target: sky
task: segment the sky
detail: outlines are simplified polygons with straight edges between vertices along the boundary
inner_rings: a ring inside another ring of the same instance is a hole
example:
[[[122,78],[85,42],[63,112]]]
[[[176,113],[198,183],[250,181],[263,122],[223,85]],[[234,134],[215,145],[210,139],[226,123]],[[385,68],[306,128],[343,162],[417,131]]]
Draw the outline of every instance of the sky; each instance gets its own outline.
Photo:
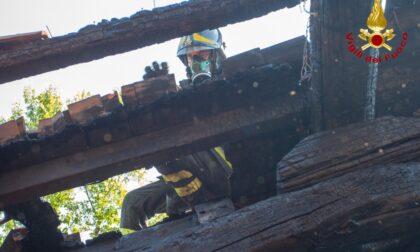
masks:
[[[88,91],[93,95],[98,94],[104,95],[120,89],[121,86],[142,80],[143,68],[155,60],[169,62],[170,72],[175,73],[178,81],[185,78],[185,69],[181,62],[176,56],[176,51],[179,39],[169,41],[129,52],[85,63],[75,65],[62,69],[18,80],[4,84],[0,84],[0,116],[5,118],[9,117],[13,103],[23,101],[22,95],[24,87],[29,86],[40,92],[52,85],[58,89],[63,101],[71,98],[83,90]],[[87,25],[97,23],[103,19],[120,18],[129,16],[143,9],[152,9],[155,3],[157,7],[182,1],[168,0],[78,0],[67,1],[47,0],[17,0],[9,1],[1,0],[0,5],[0,36],[43,30],[48,26],[53,36],[58,36],[77,31]],[[298,6],[291,9],[284,9],[256,19],[220,28],[227,47],[225,52],[228,57],[257,47],[264,48],[296,37],[305,34],[307,19],[307,14]]]

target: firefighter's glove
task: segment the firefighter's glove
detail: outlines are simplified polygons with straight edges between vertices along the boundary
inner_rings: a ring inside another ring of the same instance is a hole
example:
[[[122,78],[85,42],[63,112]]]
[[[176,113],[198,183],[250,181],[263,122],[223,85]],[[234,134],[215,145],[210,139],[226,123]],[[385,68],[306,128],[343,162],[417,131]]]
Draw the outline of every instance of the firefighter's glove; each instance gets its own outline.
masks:
[[[168,74],[169,67],[167,62],[162,62],[159,66],[159,63],[155,61],[154,61],[151,66],[147,66],[145,69],[145,74],[143,75],[143,79],[145,80],[156,77]]]

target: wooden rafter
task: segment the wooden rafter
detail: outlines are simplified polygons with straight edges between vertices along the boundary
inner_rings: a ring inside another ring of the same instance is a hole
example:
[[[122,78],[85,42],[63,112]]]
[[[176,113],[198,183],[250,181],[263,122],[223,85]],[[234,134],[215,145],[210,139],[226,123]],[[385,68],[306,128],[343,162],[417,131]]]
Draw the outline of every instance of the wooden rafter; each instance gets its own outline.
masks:
[[[107,56],[121,53],[162,42],[188,34],[206,29],[219,27],[261,16],[273,11],[298,4],[299,0],[261,0],[257,1],[251,0],[240,1],[232,0],[200,0],[198,1],[190,1],[155,9],[151,11],[141,11],[128,18],[115,19],[84,27],[76,33],[41,41],[30,43],[7,50],[0,49],[0,83],[6,82],[62,68],[75,64],[92,61]]]

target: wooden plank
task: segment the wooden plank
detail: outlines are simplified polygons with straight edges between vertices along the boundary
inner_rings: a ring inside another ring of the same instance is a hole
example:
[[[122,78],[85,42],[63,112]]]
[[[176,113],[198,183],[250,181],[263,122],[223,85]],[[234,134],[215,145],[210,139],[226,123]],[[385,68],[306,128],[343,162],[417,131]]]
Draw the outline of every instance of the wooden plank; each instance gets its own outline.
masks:
[[[10,81],[66,67],[71,65],[89,61],[159,43],[191,33],[224,26],[264,15],[276,10],[297,5],[299,0],[261,0],[257,2],[252,0],[237,1],[233,0],[200,0],[198,1],[189,1],[160,8],[156,8],[152,11],[140,11],[129,18],[113,19],[109,21],[105,20],[96,25],[90,25],[81,29],[76,33],[71,34],[21,46],[12,50],[3,51],[0,55],[0,83],[10,82]]]
[[[104,109],[100,95],[95,95],[74,103],[68,105],[69,112],[72,122],[80,124],[87,124],[100,116],[100,114],[104,112]]]
[[[6,45],[8,46],[13,45],[15,45],[21,43],[25,43],[37,41],[45,39],[49,38],[48,37],[48,35],[46,31],[35,31],[37,32],[32,32],[12,35],[0,36],[0,48]]]
[[[169,229],[172,234],[179,232],[181,232],[186,229],[190,228],[199,224],[196,219],[192,214],[181,219],[174,220],[163,224],[159,224],[155,226],[146,229],[142,231],[142,238],[141,242],[145,247],[148,244],[155,242],[153,238],[158,234],[162,238],[168,235],[167,230]],[[105,241],[92,245],[88,245],[82,248],[77,249],[73,250],[68,251],[75,252],[95,252],[114,251],[118,251],[119,247],[118,242],[119,244],[119,239],[111,239],[106,241]],[[152,239],[148,239],[149,236]]]
[[[227,78],[231,78],[234,74],[245,71],[252,67],[264,65],[264,61],[260,48],[256,48],[251,50],[250,50],[228,58],[222,62],[223,75]]]
[[[111,112],[116,109],[121,107],[122,105],[119,99],[119,96],[117,91],[113,91],[115,92],[108,94],[101,97],[101,102],[103,105],[105,111],[107,112]]]
[[[282,194],[260,202],[208,223],[186,228],[182,231],[172,232],[171,226],[160,225],[157,233],[155,228],[148,229],[122,237],[115,245],[116,251],[279,251],[370,251],[361,249],[385,241],[405,237],[377,251],[385,251],[393,246],[399,251],[406,246],[408,241],[415,245],[419,232],[417,227],[420,223],[420,208],[417,203],[420,199],[420,163],[400,164],[373,167],[351,171],[343,176],[324,181],[303,190]],[[89,248],[82,251],[90,252]]]
[[[300,66],[302,63],[302,54],[306,38],[304,36],[300,36],[282,43],[277,44],[263,49],[257,48],[238,54],[228,58],[222,62],[223,75],[227,78],[231,78],[236,74],[248,70],[248,69],[266,64],[285,64],[291,66]]]
[[[408,162],[414,159],[420,155],[420,118],[406,118],[384,117],[367,123],[352,124],[345,127],[316,134],[309,137],[303,140],[288,154],[279,163],[277,169],[277,178],[278,192],[286,192],[303,188],[334,177],[340,176],[349,170],[362,169],[375,165],[380,165],[392,163]]]
[[[174,74],[169,74],[167,75],[159,76],[142,81],[127,85],[121,87],[123,103],[124,101],[125,108],[130,109],[152,102],[162,96],[171,92],[175,93],[177,92],[177,88]]]
[[[367,64],[347,51],[348,44],[344,37],[350,32],[353,32],[355,37],[361,28],[366,26],[366,20],[370,13],[372,6],[371,1],[359,0],[352,1],[342,0],[327,0],[322,2],[318,1],[311,6],[312,12],[317,13],[311,20],[312,24],[311,40],[315,41],[311,51],[311,62],[313,65],[313,72],[312,85],[319,96],[316,106],[322,105],[316,108],[313,126],[317,130],[334,128],[351,123],[362,121],[364,117],[365,97],[368,72]]]
[[[66,121],[66,119],[63,113],[64,112],[59,112],[51,118],[48,118],[40,120],[38,126],[38,133],[39,137],[43,137],[56,134],[64,130],[66,126],[70,123],[70,121]]]
[[[22,138],[25,134],[25,128],[24,119],[25,118],[21,117],[16,120],[14,120],[4,123],[0,125],[0,145],[6,144],[8,142],[12,140]]]
[[[304,36],[300,36],[281,43],[279,43],[263,49],[261,52],[263,57],[266,64],[288,64],[292,66],[299,65],[301,68],[302,64],[302,55],[306,39]]]

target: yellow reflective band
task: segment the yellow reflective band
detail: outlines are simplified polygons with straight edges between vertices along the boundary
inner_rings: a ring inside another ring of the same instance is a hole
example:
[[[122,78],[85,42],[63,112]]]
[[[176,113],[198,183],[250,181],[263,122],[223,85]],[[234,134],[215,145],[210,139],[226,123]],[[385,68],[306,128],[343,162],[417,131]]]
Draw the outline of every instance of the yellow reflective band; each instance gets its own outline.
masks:
[[[170,182],[175,183],[181,181],[181,180],[190,178],[194,175],[192,173],[186,170],[181,170],[181,171],[174,173],[166,175],[162,175],[163,178],[165,182]]]
[[[230,169],[233,169],[232,164],[226,159],[225,154],[222,148],[220,147],[215,147],[214,149],[219,155],[226,163]]]
[[[178,196],[183,197],[189,196],[200,189],[202,184],[200,180],[197,178],[195,178],[195,179],[188,184],[188,185],[181,187],[176,187],[174,188]]]
[[[193,36],[194,39],[198,41],[214,45],[217,45],[217,42],[204,37],[197,33],[194,33]]]

